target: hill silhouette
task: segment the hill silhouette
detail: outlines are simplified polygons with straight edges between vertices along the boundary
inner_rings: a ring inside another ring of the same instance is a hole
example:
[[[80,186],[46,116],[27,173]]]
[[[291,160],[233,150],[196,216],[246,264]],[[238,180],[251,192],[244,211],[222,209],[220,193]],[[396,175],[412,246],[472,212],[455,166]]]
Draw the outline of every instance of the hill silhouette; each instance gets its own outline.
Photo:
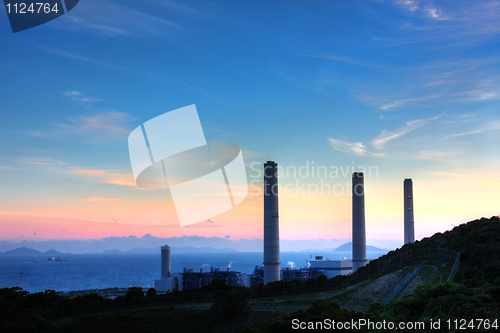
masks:
[[[51,249],[45,252],[43,252],[36,250],[24,247],[14,249],[3,252],[0,252],[0,255],[12,255],[10,256],[19,255],[52,255],[50,256],[60,255],[64,254],[64,253]]]
[[[488,219],[483,218],[459,225],[449,231],[442,233],[437,233],[430,237],[421,240],[411,244],[404,245],[401,250],[415,249],[422,247],[438,246],[444,248],[460,252],[460,257],[461,265],[454,282],[462,283],[466,286],[471,287],[478,287],[486,283],[492,283],[496,278],[500,276],[500,219],[497,215]]]
[[[349,242],[342,245],[335,249],[329,249],[334,251],[332,252],[351,252],[352,250],[352,242]],[[388,250],[382,249],[374,246],[368,245],[366,247],[367,253],[368,251],[375,252],[388,252]]]
[[[9,255],[39,255],[44,253],[33,249],[32,249],[24,247],[20,247],[15,249],[6,251],[2,253],[0,251],[0,254]]]

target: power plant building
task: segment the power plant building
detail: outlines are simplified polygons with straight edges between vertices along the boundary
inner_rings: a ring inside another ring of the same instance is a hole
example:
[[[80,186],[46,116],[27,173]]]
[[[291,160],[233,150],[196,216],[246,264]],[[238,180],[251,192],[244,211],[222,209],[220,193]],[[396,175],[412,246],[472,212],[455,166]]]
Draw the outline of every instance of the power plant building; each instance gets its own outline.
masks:
[[[280,258],[279,235],[279,220],[278,191],[277,162],[269,161],[264,164],[264,264],[264,285],[270,283],[268,282],[280,281]]]
[[[322,256],[315,256],[315,259],[308,260],[308,269],[321,272],[328,278],[332,278],[338,275],[346,275],[352,272],[352,260],[348,259],[328,259],[324,260]]]
[[[365,217],[364,192],[364,176],[362,172],[354,172],[352,175],[352,272],[355,272],[358,268],[363,266],[367,263],[366,246]]]
[[[405,179],[404,182],[404,244],[412,243],[415,241],[414,230],[414,215],[413,198],[412,179]]]

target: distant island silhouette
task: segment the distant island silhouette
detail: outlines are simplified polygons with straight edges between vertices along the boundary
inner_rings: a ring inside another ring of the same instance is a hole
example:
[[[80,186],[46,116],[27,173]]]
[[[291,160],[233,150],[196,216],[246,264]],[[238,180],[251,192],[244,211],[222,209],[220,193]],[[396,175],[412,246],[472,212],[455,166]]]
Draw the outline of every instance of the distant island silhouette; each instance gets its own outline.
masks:
[[[229,248],[223,248],[219,249],[211,247],[203,247],[183,246],[173,248],[173,253],[238,253],[241,251]],[[9,255],[13,256],[20,255],[47,255],[52,256],[73,254],[71,253],[65,253],[52,249],[45,252],[40,251],[25,247],[21,247],[3,252],[0,252],[0,255]],[[101,254],[108,255],[131,254],[160,254],[160,246],[152,248],[133,248],[126,251],[116,250],[118,249],[105,250],[101,252],[89,252],[84,254]],[[352,249],[352,242],[348,242],[336,248],[324,249],[325,250],[317,249],[310,249],[299,251],[303,253],[306,252],[322,253],[326,254],[330,252],[350,252]],[[374,252],[388,252],[389,250],[367,245],[367,251]]]
[[[224,248],[218,249],[210,247],[201,247],[186,246],[182,247],[174,248],[173,253],[235,253],[240,251],[228,248]],[[43,252],[29,248],[25,247],[22,247],[7,251],[3,252],[0,252],[0,255],[9,255],[13,256],[20,255],[47,255],[51,256],[62,255],[66,254],[67,255],[73,253],[64,253],[57,251],[53,249]],[[160,254],[160,247],[155,247],[153,248],[133,248],[126,251],[116,250],[118,249],[107,250],[101,252],[87,253],[84,254],[102,254],[106,255],[123,254]]]

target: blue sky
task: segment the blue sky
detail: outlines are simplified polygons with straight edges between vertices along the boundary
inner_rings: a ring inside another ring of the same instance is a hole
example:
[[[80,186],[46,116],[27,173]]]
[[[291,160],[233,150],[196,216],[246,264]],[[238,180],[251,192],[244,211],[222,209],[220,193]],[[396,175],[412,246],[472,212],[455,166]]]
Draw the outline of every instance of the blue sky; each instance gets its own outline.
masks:
[[[113,1],[82,0],[70,13],[43,25],[13,35],[6,14],[0,15],[0,83],[0,195],[4,240],[33,237],[40,216],[106,222],[117,219],[127,224],[141,224],[144,219],[165,219],[161,214],[153,216],[147,202],[159,202],[165,198],[133,187],[126,139],[132,129],[159,114],[195,103],[208,141],[230,141],[241,146],[246,162],[273,160],[284,166],[302,166],[308,161],[327,166],[377,166],[379,173],[367,186],[367,224],[373,238],[400,238],[402,181],[405,177],[414,179],[417,239],[474,218],[499,214],[497,197],[500,190],[500,82],[499,3],[494,1]],[[280,197],[283,237],[292,239],[325,237],[322,231],[348,238],[350,203],[347,196],[317,196],[316,200]],[[183,234],[261,236],[261,203],[250,200],[243,206],[256,208],[250,213],[240,209],[220,218],[221,228],[165,229],[158,236],[179,236]],[[24,235],[12,226],[14,215],[32,221]],[[248,221],[240,233],[226,221],[238,219],[244,213]],[[95,234],[81,233],[83,238],[114,235],[98,229]],[[120,216],[121,209],[132,204],[135,215]],[[60,233],[51,234],[49,227],[44,234],[45,239],[65,237]],[[281,184],[294,183],[296,179],[283,177]],[[316,236],[310,231],[311,223],[320,231]],[[153,233],[145,228],[136,234]],[[345,183],[346,179],[327,181]]]

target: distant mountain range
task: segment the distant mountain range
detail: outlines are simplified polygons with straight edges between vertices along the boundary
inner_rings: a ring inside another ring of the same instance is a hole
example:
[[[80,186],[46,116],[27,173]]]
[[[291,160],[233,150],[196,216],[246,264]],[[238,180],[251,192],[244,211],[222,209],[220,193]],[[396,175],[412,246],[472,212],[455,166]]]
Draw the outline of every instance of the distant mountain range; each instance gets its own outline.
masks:
[[[3,252],[4,253],[0,252],[0,255],[46,255],[53,256],[62,255],[65,254],[52,249],[45,252],[41,252],[36,250],[24,247],[20,247],[15,249]]]
[[[224,248],[218,249],[210,247],[198,247],[200,248],[189,246],[183,246],[185,247],[174,248],[172,249],[174,253],[201,253],[199,252],[208,253],[230,253],[239,252],[239,251],[229,248]]]
[[[310,249],[299,251],[302,252],[306,252],[310,253],[312,252],[317,253],[338,252],[351,252],[352,250],[352,242],[349,242],[342,245],[337,248],[331,248],[322,250],[316,249]],[[370,252],[382,252],[386,253],[390,251],[389,250],[378,248],[370,245],[366,245],[366,250]]]
[[[176,247],[172,248],[172,253],[234,253],[239,251],[229,248],[224,248],[218,249],[210,247],[202,247],[184,246],[182,247]],[[66,254],[52,249],[44,252],[24,247],[20,247],[15,249],[3,252],[0,252],[0,255],[46,255],[51,256],[63,255]],[[108,250],[98,253],[91,253],[94,254],[113,255],[126,254],[159,254],[161,250],[159,246],[154,248],[133,248],[126,251],[116,250],[118,249]],[[337,248],[332,248],[323,250],[311,249],[300,251],[301,252],[309,252],[322,253],[335,252],[352,252],[352,242],[348,242]],[[372,252],[380,252],[387,253],[388,250],[383,249],[368,245],[367,246],[367,251]],[[72,253],[65,253],[70,254]]]
[[[198,248],[190,246],[185,246],[172,249],[172,253],[229,253],[240,252],[233,249],[227,248],[218,249],[210,247],[200,247]],[[45,255],[52,256],[63,255],[65,254],[57,251],[53,249],[43,252],[28,248],[24,247],[20,247],[15,249],[3,252],[0,252],[0,255],[9,255],[13,256],[18,255]],[[160,254],[160,247],[155,248],[135,248],[125,251],[115,249],[111,250],[106,250],[100,253],[92,253],[95,254],[113,255],[118,254]],[[70,254],[72,253],[65,253]]]
[[[352,242],[348,242],[335,249],[330,249],[325,251],[342,252],[351,252],[352,250]],[[366,249],[367,251],[374,252],[388,252],[388,250],[383,249],[368,245],[367,244]]]
[[[210,247],[198,247],[200,248],[189,246],[171,248],[172,253],[229,253],[240,252],[234,249],[226,248],[218,249]],[[103,251],[102,254],[157,254],[161,252],[160,247],[155,248],[134,248],[126,251],[116,250],[117,249]]]

